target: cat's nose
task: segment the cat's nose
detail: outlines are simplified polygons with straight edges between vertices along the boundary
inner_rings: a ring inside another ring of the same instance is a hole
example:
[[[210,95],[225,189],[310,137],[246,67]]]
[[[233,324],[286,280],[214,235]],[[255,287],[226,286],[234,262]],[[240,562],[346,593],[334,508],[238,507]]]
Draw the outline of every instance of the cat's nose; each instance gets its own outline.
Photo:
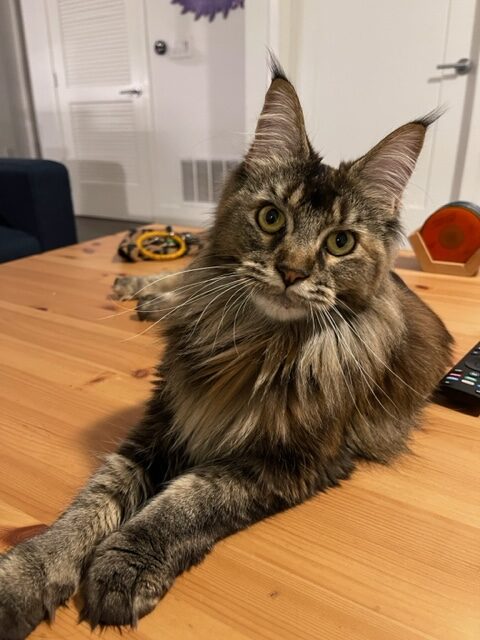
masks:
[[[284,283],[286,287],[291,285],[298,281],[306,279],[310,274],[307,270],[300,270],[285,264],[277,264],[276,267],[281,276]]]

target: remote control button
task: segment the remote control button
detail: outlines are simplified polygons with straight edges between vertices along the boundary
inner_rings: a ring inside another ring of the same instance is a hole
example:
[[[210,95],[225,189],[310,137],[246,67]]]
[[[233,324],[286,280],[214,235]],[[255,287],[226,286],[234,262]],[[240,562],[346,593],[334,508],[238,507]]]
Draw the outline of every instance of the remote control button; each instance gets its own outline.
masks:
[[[466,375],[470,377],[477,378],[479,378],[480,377],[480,373],[476,371],[469,371]]]
[[[466,384],[472,386],[476,385],[475,384],[474,382],[469,380],[464,379],[460,381],[464,384]]]
[[[475,392],[478,394],[480,394],[480,388],[475,389]]]
[[[453,382],[456,382],[460,381],[460,378],[459,378],[452,376],[448,376],[447,375],[446,380]]]
[[[463,369],[459,368],[455,368],[454,370],[453,368],[453,372],[458,373],[462,373],[463,371]]]
[[[470,356],[466,359],[465,363],[469,369],[480,372],[480,355],[478,356]]]

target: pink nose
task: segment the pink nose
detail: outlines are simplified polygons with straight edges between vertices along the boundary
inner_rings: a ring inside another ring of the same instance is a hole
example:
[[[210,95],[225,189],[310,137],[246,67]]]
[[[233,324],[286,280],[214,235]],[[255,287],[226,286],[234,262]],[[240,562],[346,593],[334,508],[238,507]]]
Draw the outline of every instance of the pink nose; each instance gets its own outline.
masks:
[[[291,285],[300,280],[306,279],[310,274],[308,271],[295,269],[287,265],[283,264],[276,265],[276,267],[281,276],[284,283],[286,287]]]

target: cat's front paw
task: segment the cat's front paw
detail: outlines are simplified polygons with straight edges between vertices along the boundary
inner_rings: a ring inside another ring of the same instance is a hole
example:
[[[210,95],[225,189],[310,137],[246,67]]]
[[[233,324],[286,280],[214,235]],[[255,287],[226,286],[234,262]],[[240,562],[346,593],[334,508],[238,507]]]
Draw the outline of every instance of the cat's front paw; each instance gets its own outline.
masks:
[[[120,626],[126,625],[135,627],[139,619],[153,610],[160,599],[167,592],[173,581],[161,560],[150,551],[144,550],[134,537],[129,537],[120,531],[113,534],[98,546],[82,586],[84,604],[80,618],[89,622],[91,627]]]
[[[137,303],[136,310],[139,320],[155,321],[160,319],[167,314],[168,310],[173,308],[172,305],[172,294],[166,293],[161,294],[140,296]]]
[[[75,583],[69,579],[61,580],[49,580],[43,559],[28,543],[16,548],[0,557],[0,640],[22,640],[28,636],[41,621],[53,619],[55,610],[59,606],[65,603],[75,590]]]
[[[112,288],[113,290],[113,297],[120,300],[126,300],[135,298],[137,294],[143,286],[142,278],[137,276],[118,276],[115,280]]]

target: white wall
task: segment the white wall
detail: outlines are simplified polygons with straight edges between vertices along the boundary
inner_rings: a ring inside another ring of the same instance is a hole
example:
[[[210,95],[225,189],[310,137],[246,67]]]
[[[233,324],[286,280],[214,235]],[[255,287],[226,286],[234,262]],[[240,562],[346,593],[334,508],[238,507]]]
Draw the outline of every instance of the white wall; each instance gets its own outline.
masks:
[[[180,200],[181,188],[180,160],[185,159],[221,158],[233,159],[242,155],[245,144],[245,84],[244,73],[245,55],[244,10],[233,10],[225,20],[220,13],[212,23],[204,18],[196,21],[193,14],[181,14],[181,7],[162,0],[146,0],[147,34],[154,122],[153,145],[153,173],[156,190],[157,216],[175,216],[175,212],[180,209],[183,215],[194,218],[196,209],[203,212],[206,206],[198,205],[185,206]],[[172,49],[179,47],[186,40],[192,52],[190,57],[178,58],[172,55]],[[160,56],[153,51],[153,43],[158,39],[166,40],[169,50],[168,55]]]
[[[27,73],[24,59],[21,26],[18,6],[16,0],[0,0],[0,152],[0,156],[15,157],[36,157],[36,146],[33,117],[30,102]]]

